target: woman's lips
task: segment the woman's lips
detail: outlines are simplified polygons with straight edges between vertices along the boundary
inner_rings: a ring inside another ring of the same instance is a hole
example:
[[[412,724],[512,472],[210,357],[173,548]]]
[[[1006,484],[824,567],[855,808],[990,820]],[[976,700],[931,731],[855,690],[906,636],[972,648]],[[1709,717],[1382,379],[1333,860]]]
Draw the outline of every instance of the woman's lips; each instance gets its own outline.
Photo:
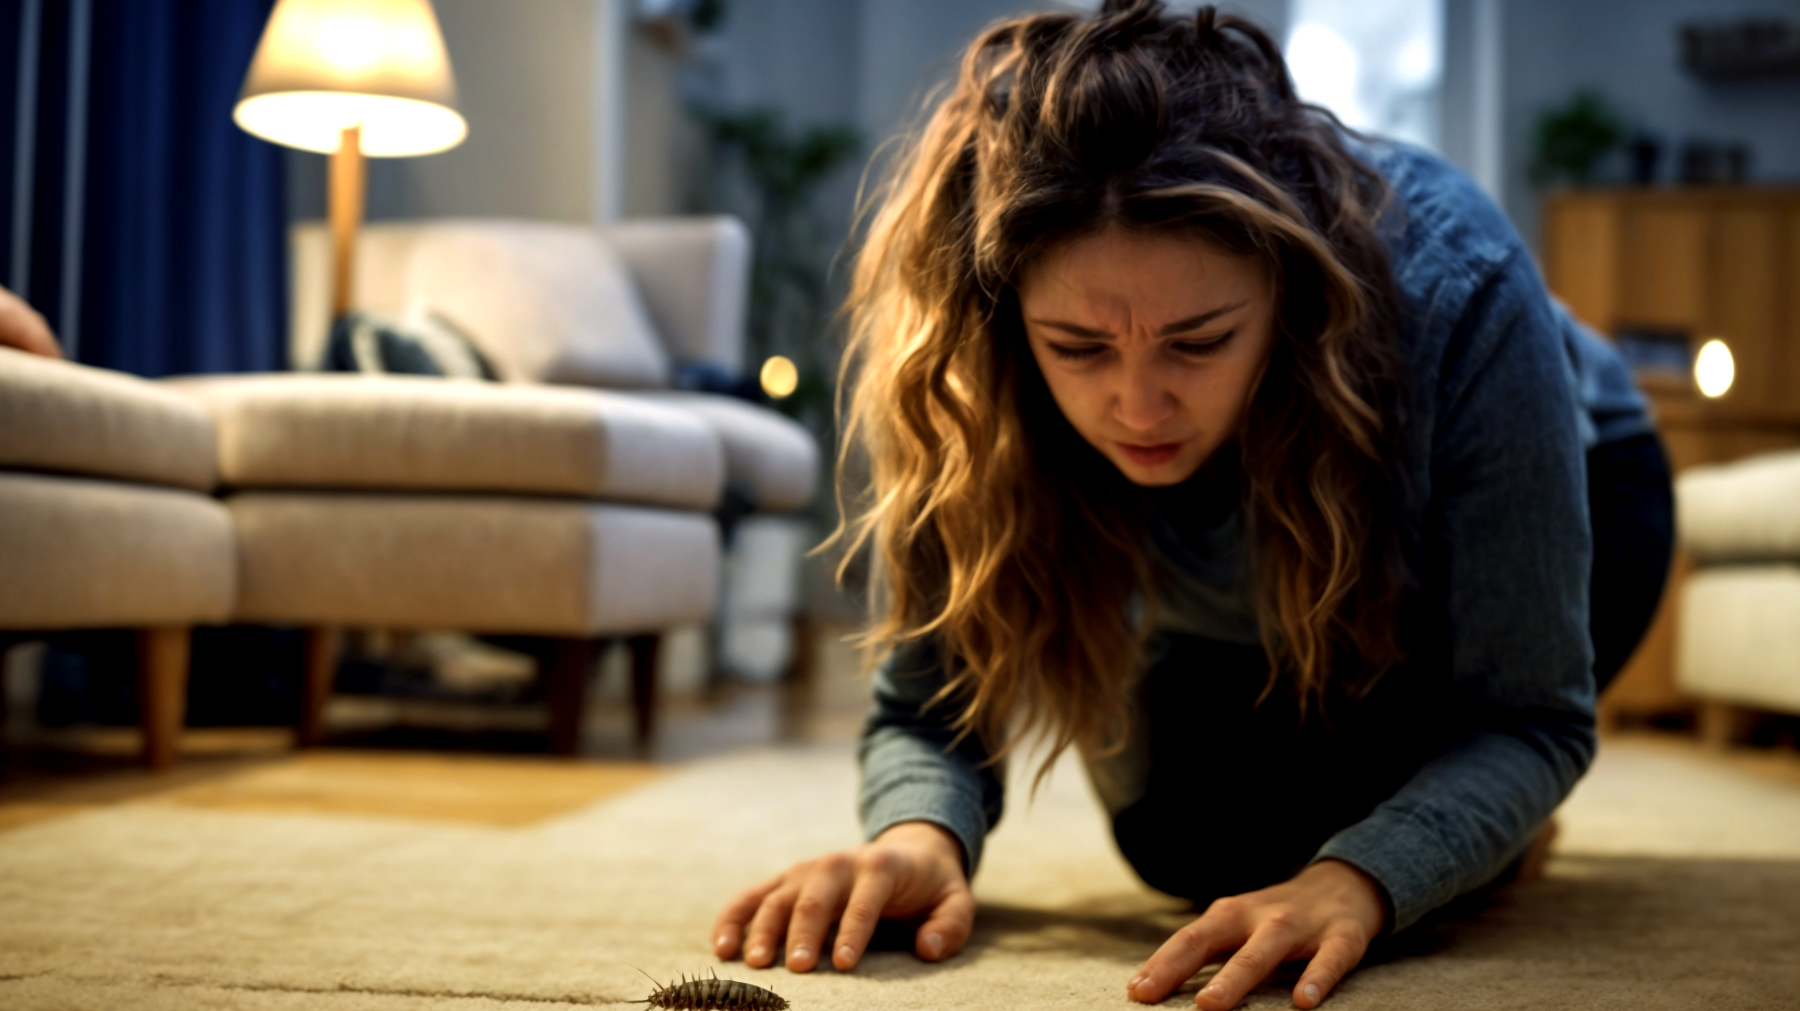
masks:
[[[1121,451],[1133,462],[1145,466],[1154,466],[1171,462],[1181,449],[1182,442],[1148,445],[1117,443]]]

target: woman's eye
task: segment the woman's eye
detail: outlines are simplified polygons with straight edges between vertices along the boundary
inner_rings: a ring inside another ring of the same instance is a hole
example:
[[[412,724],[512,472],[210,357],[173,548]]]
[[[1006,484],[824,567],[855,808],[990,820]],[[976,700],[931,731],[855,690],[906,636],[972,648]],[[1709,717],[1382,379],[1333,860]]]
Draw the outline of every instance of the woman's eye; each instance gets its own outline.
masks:
[[[1088,345],[1074,346],[1055,344],[1049,344],[1050,349],[1060,358],[1067,360],[1081,360],[1090,359],[1104,352],[1105,347],[1101,345]]]
[[[1191,356],[1202,357],[1214,354],[1223,349],[1235,335],[1235,331],[1230,331],[1219,336],[1197,341],[1185,341],[1175,342],[1172,346],[1180,353]]]

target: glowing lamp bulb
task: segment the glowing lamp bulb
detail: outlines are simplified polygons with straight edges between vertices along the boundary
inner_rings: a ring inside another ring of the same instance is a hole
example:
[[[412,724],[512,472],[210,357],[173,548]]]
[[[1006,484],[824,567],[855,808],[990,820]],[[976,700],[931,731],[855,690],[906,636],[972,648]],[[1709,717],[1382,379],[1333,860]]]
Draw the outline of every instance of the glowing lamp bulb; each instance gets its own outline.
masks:
[[[773,399],[782,399],[792,394],[797,388],[799,379],[797,367],[790,359],[776,354],[765,361],[760,371],[760,380],[763,391]]]
[[[1701,393],[1708,398],[1722,397],[1730,388],[1735,378],[1735,364],[1730,350],[1723,340],[1713,339],[1705,342],[1696,357],[1694,365],[1694,378]]]

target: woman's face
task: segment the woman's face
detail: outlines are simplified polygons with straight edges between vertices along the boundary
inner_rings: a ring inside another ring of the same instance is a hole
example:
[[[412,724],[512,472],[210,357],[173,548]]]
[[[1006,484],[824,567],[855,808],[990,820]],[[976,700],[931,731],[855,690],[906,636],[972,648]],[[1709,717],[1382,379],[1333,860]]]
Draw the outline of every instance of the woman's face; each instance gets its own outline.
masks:
[[[1113,229],[1057,246],[1025,272],[1017,289],[1030,348],[1058,406],[1075,429],[1134,483],[1145,486],[1176,485],[1195,473],[1234,432],[1265,366],[1271,344],[1273,292],[1267,270],[1260,261],[1231,254],[1202,239]]]

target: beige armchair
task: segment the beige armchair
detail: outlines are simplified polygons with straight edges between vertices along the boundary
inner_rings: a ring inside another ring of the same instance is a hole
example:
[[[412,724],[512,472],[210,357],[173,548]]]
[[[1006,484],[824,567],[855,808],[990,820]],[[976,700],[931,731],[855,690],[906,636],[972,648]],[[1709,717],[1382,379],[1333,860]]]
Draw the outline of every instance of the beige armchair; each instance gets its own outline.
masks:
[[[357,303],[369,312],[398,317],[430,312],[452,320],[495,363],[504,383],[320,372],[186,379],[167,383],[206,407],[218,430],[218,471],[235,532],[241,587],[232,616],[239,621],[301,625],[311,629],[301,742],[318,740],[342,628],[436,630],[549,637],[558,644],[543,671],[554,750],[578,750],[587,684],[600,649],[617,638],[631,646],[639,746],[647,747],[655,724],[657,651],[666,630],[713,619],[721,583],[720,535],[711,513],[731,478],[766,510],[799,509],[813,494],[818,451],[805,430],[772,410],[668,386],[678,368],[700,362],[729,373],[739,370],[749,241],[730,218],[593,227],[542,222],[480,220],[374,225],[362,232],[356,263]],[[300,227],[294,245],[294,357],[302,368],[318,362],[326,332],[326,238],[322,227]]]
[[[745,361],[744,324],[750,262],[750,236],[736,218],[702,217],[627,221],[600,227],[507,219],[452,219],[372,224],[362,232],[357,257],[357,303],[369,311],[396,318],[429,311],[443,314],[472,336],[509,384],[600,387],[630,398],[680,409],[708,424],[723,446],[727,481],[755,507],[727,546],[716,638],[722,665],[749,677],[771,678],[798,659],[795,619],[800,608],[799,565],[812,533],[801,512],[813,501],[820,472],[819,447],[808,431],[779,412],[730,397],[672,387],[683,371],[701,365],[726,376],[753,373],[758,363]],[[294,236],[293,356],[296,369],[317,367],[327,330],[329,248],[323,225],[298,227]]]

